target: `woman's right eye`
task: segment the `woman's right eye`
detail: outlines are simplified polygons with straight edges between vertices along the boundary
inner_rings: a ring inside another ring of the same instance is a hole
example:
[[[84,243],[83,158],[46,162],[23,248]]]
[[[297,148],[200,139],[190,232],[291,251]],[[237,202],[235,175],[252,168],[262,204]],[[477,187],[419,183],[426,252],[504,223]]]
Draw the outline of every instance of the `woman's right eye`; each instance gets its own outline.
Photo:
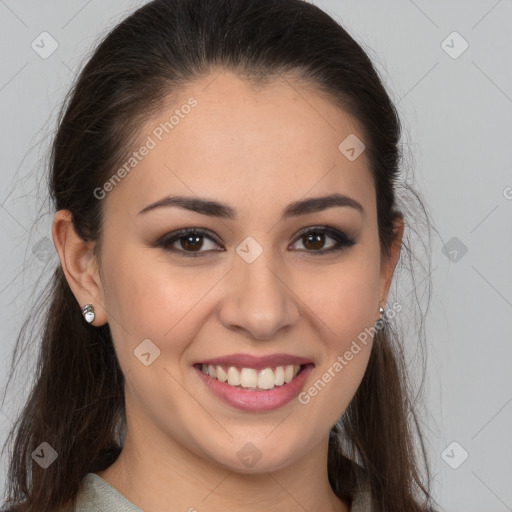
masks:
[[[205,230],[197,228],[187,228],[176,232],[165,235],[158,240],[155,245],[163,248],[166,250],[180,254],[180,256],[191,257],[195,257],[199,256],[203,253],[211,252],[213,251],[218,252],[222,250],[213,248],[205,251],[203,250],[205,238],[212,242],[218,247],[219,242],[216,237],[210,234]],[[178,243],[180,248],[174,247]]]

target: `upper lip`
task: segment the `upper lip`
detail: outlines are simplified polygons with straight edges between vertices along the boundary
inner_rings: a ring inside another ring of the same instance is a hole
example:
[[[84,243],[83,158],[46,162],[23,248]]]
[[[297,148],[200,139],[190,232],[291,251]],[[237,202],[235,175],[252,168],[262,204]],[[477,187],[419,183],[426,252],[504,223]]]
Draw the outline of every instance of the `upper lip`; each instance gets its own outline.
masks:
[[[259,370],[272,367],[291,365],[303,365],[311,363],[313,362],[309,359],[289,354],[280,353],[261,356],[253,356],[251,355],[238,353],[205,360],[198,362],[198,364],[204,364],[216,366],[230,366],[251,368]]]

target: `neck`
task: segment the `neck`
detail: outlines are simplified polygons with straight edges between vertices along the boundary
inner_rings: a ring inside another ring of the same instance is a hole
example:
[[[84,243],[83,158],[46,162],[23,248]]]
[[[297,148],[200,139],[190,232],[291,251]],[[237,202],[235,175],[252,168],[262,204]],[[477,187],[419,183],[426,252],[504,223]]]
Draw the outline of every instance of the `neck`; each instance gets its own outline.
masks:
[[[129,423],[122,452],[114,464],[105,470],[97,473],[130,501],[146,512],[171,512],[175,510],[220,512],[227,510],[243,510],[247,512],[266,510],[270,512],[295,512],[300,509],[312,512],[349,512],[349,507],[336,496],[330,486],[327,473],[327,457],[328,439],[314,447],[295,463],[272,472],[244,474],[231,471],[190,451],[149,424],[131,429]]]

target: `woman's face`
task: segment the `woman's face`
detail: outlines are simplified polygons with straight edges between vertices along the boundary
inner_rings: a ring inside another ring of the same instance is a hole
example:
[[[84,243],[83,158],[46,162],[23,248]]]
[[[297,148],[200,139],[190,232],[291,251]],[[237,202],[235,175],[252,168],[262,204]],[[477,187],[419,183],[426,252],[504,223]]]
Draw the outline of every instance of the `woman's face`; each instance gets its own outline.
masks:
[[[328,432],[352,400],[366,369],[372,342],[362,343],[360,335],[374,326],[387,294],[392,263],[380,259],[375,190],[366,154],[357,143],[364,136],[353,119],[325,100],[290,80],[279,80],[257,91],[235,76],[225,72],[184,88],[171,106],[146,124],[134,149],[137,153],[125,168],[130,170],[103,198],[104,218],[100,269],[102,297],[118,357],[125,376],[128,426],[164,451],[183,450],[239,472],[270,471],[287,466],[327,441]],[[202,373],[203,363],[216,359],[215,379]],[[179,195],[189,202],[171,204],[149,207],[155,203]],[[321,200],[334,194],[351,198],[337,203]],[[195,233],[172,238],[173,232],[192,227]],[[293,375],[293,364],[300,364],[303,371],[287,383]],[[267,390],[245,389],[258,383]]]

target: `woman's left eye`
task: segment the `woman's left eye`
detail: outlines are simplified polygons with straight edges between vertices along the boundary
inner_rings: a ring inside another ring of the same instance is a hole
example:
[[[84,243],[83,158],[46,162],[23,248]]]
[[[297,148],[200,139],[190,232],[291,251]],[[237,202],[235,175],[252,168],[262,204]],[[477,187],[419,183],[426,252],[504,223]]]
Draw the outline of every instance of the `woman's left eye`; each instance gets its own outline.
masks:
[[[210,232],[199,228],[188,228],[176,232],[165,235],[158,240],[155,245],[176,253],[186,257],[197,257],[204,253],[223,251],[225,249],[219,249],[220,242],[217,237]],[[333,228],[325,227],[313,227],[301,232],[296,240],[301,241],[307,252],[314,256],[341,250],[346,247],[350,247],[356,243],[353,239],[347,237],[344,233]],[[204,238],[213,243],[217,247],[209,250],[200,250],[204,248]],[[334,240],[335,243],[326,249],[322,248],[328,239]],[[182,248],[174,247],[178,243]],[[306,250],[311,247],[314,250]]]
[[[303,245],[313,247],[314,251],[305,251],[314,255],[321,255],[327,253],[338,251],[356,244],[355,240],[349,237],[344,233],[335,229],[326,227],[316,227],[312,228],[309,228],[301,233],[298,238],[299,241],[304,239],[307,241]],[[330,238],[336,242],[326,249],[317,248],[319,246],[324,246],[325,240]]]

